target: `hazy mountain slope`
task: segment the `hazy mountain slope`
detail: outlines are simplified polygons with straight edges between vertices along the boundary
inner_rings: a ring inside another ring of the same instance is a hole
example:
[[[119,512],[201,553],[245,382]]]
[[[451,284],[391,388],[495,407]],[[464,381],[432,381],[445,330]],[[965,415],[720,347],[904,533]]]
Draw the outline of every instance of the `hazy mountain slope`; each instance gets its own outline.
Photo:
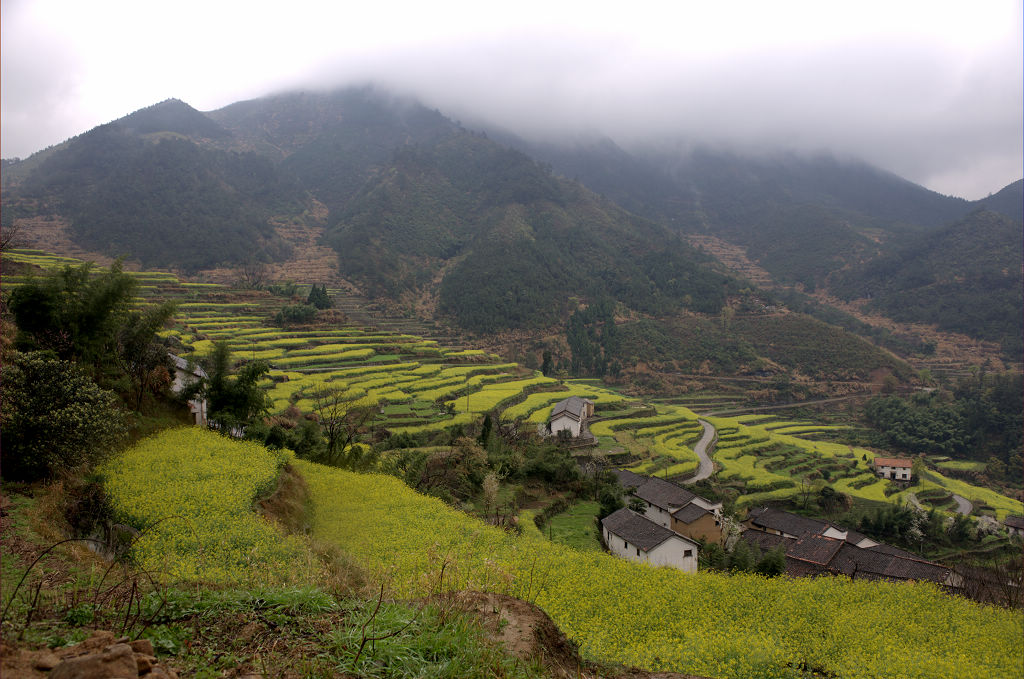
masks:
[[[1003,215],[1018,221],[1024,221],[1024,178],[1007,186],[998,192],[986,198],[974,201],[973,205],[979,208],[983,208]]]
[[[853,160],[840,160],[827,155],[767,154],[744,155],[705,147],[663,147],[630,153],[606,139],[566,146],[527,143],[510,135],[503,138],[537,158],[552,163],[556,171],[579,181],[636,213],[686,232],[710,233],[747,248],[752,258],[782,283],[820,284],[831,271],[880,253],[879,245],[922,229],[938,227],[964,215],[972,206],[966,201],[937,194],[890,173]]]
[[[237,143],[279,160],[283,170],[295,175],[312,194],[332,211],[340,210],[377,169],[389,163],[395,150],[405,145],[432,141],[455,130],[457,126],[439,113],[410,100],[395,97],[370,87],[318,93],[290,93],[237,103],[210,113],[210,117],[232,131]]]
[[[299,184],[260,155],[217,150],[187,138],[187,132],[226,139],[228,132],[181,102],[168,101],[85,133],[54,150],[22,181],[13,198],[22,200],[17,212],[57,213],[69,219],[74,239],[113,256],[125,254],[147,266],[172,266],[195,269],[258,258],[269,259],[282,256],[285,248],[268,221],[272,216],[301,214],[307,199]]]
[[[837,277],[831,288],[847,299],[868,298],[870,307],[898,320],[934,323],[940,328],[1002,343],[1010,354],[1020,356],[1023,327],[1021,312],[1023,307],[1021,266],[1024,256],[1021,222],[987,210],[979,210],[944,229],[919,235],[916,240],[893,253]]]
[[[376,294],[395,296],[416,290],[437,291],[440,311],[451,314],[462,327],[483,332],[520,327],[536,327],[560,321],[580,303],[606,295],[631,308],[648,313],[662,313],[684,307],[717,313],[738,282],[710,268],[711,259],[697,253],[664,228],[630,214],[573,183],[558,178],[526,156],[473,133],[457,132],[431,145],[408,146],[396,154],[394,164],[367,184],[329,229],[328,241],[340,252],[342,270]]]

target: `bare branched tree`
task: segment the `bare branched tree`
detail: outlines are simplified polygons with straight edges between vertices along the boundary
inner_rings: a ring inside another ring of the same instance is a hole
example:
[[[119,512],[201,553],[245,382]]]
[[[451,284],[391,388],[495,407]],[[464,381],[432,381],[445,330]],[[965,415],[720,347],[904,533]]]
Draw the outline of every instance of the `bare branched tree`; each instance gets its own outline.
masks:
[[[5,220],[0,228],[0,252],[6,252],[12,248],[18,247],[19,243],[18,235],[19,227],[16,222],[12,220],[9,224]]]
[[[317,417],[327,442],[326,461],[330,465],[350,467],[352,453],[360,431],[374,415],[374,408],[359,404],[360,397],[340,388],[325,388],[310,394]]]

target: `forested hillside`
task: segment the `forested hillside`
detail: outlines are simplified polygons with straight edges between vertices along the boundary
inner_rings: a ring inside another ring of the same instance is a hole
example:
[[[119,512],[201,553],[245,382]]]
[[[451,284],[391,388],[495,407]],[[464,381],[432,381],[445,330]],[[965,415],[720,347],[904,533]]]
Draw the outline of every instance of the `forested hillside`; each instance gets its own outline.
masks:
[[[711,261],[658,225],[635,217],[575,184],[558,178],[526,156],[476,135],[459,131],[431,145],[408,146],[396,154],[393,165],[360,191],[328,232],[328,240],[342,255],[341,267],[345,274],[367,285],[372,294],[394,296],[419,290],[430,291],[444,272],[438,290],[440,311],[451,315],[461,327],[480,332],[559,324],[582,302],[609,295],[631,309],[651,314],[663,314],[684,308],[716,314],[740,286],[736,280],[711,268]]]
[[[491,333],[513,330],[563,334],[572,313],[609,299],[627,341],[575,362],[581,372],[596,372],[660,356],[684,366],[703,353],[709,364],[745,369],[767,358],[776,369],[806,352],[782,352],[779,362],[767,355],[780,341],[814,343],[835,330],[785,314],[787,304],[906,355],[927,350],[927,342],[866,323],[799,294],[825,288],[850,300],[871,294],[873,311],[994,341],[1019,354],[1020,322],[1008,318],[1020,309],[1019,269],[993,263],[1019,254],[1019,233],[1003,222],[962,248],[941,228],[965,215],[975,204],[943,196],[865,164],[826,156],[752,155],[668,143],[655,150],[624,150],[608,140],[572,147],[544,146],[470,130],[415,101],[365,86],[332,92],[298,92],[242,102],[205,114],[175,99],[151,106],[26,159],[4,165],[4,223],[66,224],[69,237],[84,250],[190,272],[286,261],[301,248],[331,260],[323,242],[339,253],[331,282],[350,285],[398,310],[439,316],[463,331]],[[738,249],[771,277],[772,298],[687,243],[696,234]],[[781,313],[768,323],[744,320],[706,351],[676,350],[685,327],[711,326],[721,313],[761,316],[770,305]],[[1016,216],[1020,182],[988,198],[985,204]],[[879,352],[855,369],[835,365],[824,372],[837,375],[893,366],[891,356]],[[931,261],[945,252],[981,257],[995,247],[995,255],[981,263]],[[923,283],[914,271],[935,268],[944,277]],[[936,295],[956,303],[937,305]]]
[[[1021,263],[1024,259],[1021,223],[991,211],[980,210],[939,231],[921,234],[898,250],[836,277],[832,287],[846,299],[866,298],[870,307],[898,320],[938,324],[942,328],[1001,343],[1007,353],[1020,357],[1023,326],[1021,312],[1023,307]]]
[[[200,113],[179,102],[169,101],[89,131],[48,154],[5,201],[16,216],[57,214],[69,219],[74,239],[110,256],[126,255],[149,266],[175,266],[190,270],[252,259],[268,260],[282,257],[287,249],[270,226],[270,218],[301,215],[308,201],[300,185],[261,155],[217,150],[185,136],[191,134],[222,138],[228,134]]]

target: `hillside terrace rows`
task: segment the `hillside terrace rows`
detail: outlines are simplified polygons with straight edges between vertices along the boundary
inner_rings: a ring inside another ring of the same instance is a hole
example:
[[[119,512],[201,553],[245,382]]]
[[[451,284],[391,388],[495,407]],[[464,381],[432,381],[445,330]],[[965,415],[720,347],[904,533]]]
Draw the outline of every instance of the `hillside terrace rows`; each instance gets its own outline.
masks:
[[[699,439],[698,406],[717,408],[730,396],[705,394],[644,407],[587,379],[560,382],[478,350],[448,348],[416,334],[366,326],[284,329],[271,326],[269,321],[284,304],[296,302],[262,291],[238,290],[207,283],[185,283],[165,272],[130,272],[141,284],[138,303],[144,305],[170,300],[179,303],[174,327],[162,333],[177,342],[180,355],[198,359],[212,351],[214,340],[227,340],[237,360],[267,359],[273,367],[265,383],[276,413],[292,408],[309,413],[315,406],[313,395],[324,388],[339,390],[356,405],[375,406],[380,411],[372,427],[393,432],[437,431],[478,421],[485,412],[497,412],[506,421],[522,420],[537,428],[546,421],[552,404],[574,394],[594,400],[599,410],[589,429],[598,441],[596,452],[637,472],[671,478],[688,476],[698,464],[691,446]],[[809,438],[836,429],[808,422],[787,422],[766,414],[734,417],[705,417],[718,430],[714,454],[719,480],[739,490],[738,506],[744,507],[796,496],[804,479],[825,479],[837,491],[872,501],[903,503],[910,493],[925,493],[918,499],[945,509],[948,494],[956,493],[973,501],[982,511],[1002,516],[1024,513],[1022,503],[933,471],[907,489],[899,490],[875,476],[870,466],[873,451]],[[47,269],[77,262],[71,259],[34,251],[14,251],[4,259]],[[3,277],[4,288],[22,283],[24,274]]]

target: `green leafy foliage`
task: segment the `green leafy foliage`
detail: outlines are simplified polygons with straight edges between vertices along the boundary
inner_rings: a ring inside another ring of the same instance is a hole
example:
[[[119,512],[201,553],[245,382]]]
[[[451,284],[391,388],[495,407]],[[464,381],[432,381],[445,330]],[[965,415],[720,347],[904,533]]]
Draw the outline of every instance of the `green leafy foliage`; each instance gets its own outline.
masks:
[[[244,364],[232,375],[233,364],[228,343],[223,341],[215,343],[213,352],[209,360],[208,376],[195,382],[180,395],[183,400],[203,396],[208,400],[208,419],[213,426],[225,434],[234,433],[268,412],[272,403],[265,390],[261,387],[260,382],[269,371],[269,364],[262,360],[254,360]]]
[[[94,465],[117,448],[124,441],[126,434],[125,417],[118,407],[115,395],[98,387],[82,369],[70,362],[58,360],[39,352],[11,352],[2,370],[3,394],[2,404],[3,458],[4,480],[32,481]]]
[[[104,360],[105,353],[111,349],[131,304],[136,284],[133,278],[122,271],[119,262],[112,265],[108,271],[94,273],[90,263],[77,266],[67,265],[41,279],[31,279],[11,292],[8,305],[18,327],[17,346],[24,350],[48,350],[65,360],[76,360],[96,364]]]
[[[1001,472],[1008,478],[1020,480],[1022,468],[1021,452],[1024,446],[1020,408],[1024,393],[1024,378],[1018,373],[973,376],[963,380],[952,390],[917,394],[909,398],[894,396],[878,397],[867,403],[865,416],[879,432],[882,444],[909,453],[943,453],[960,459],[967,458],[983,461],[993,458],[1004,466],[992,465],[992,471]]]
[[[306,303],[320,310],[327,309],[334,306],[327,293],[326,284],[318,287],[314,284],[311,287]]]

